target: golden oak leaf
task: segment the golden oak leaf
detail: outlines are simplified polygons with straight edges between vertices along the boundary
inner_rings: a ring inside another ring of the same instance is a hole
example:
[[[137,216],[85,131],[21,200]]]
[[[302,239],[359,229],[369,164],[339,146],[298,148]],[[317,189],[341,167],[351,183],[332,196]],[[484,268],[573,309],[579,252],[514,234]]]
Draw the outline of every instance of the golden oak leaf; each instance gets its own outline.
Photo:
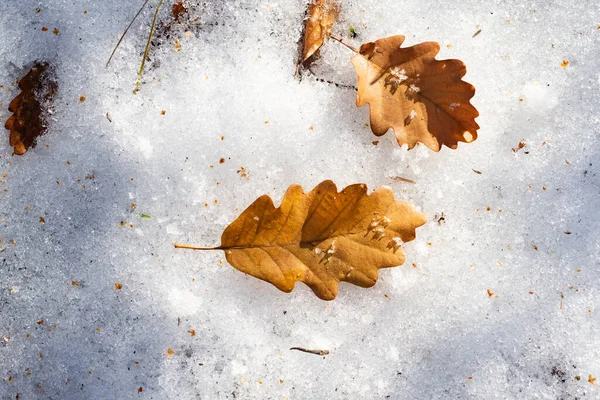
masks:
[[[302,58],[302,63],[310,57],[322,46],[326,36],[330,35],[333,26],[341,10],[341,4],[336,0],[311,0],[308,10],[308,16],[305,24],[304,37],[304,42]]]
[[[352,60],[358,79],[357,107],[368,103],[370,107],[370,121],[372,132],[378,136],[385,134],[389,128],[393,129],[399,145],[407,144],[410,150],[420,141],[434,151],[439,151],[443,144],[455,150],[459,142],[473,142],[477,137],[478,124],[474,120],[480,113],[469,103],[475,92],[475,88],[470,84],[461,80],[466,72],[466,66],[458,59],[438,60],[434,58],[440,49],[439,44],[434,42],[427,42],[404,48],[401,47],[406,37],[398,35],[363,44]]]
[[[21,91],[11,102],[8,108],[14,114],[5,121],[5,128],[10,131],[10,136],[9,143],[14,149],[15,155],[23,155],[31,146],[35,147],[37,138],[46,132],[47,124],[45,113],[49,104],[56,92],[57,86],[56,82],[52,80],[48,63],[37,62],[26,75],[20,80],[18,85]]]
[[[415,229],[426,222],[425,214],[420,213],[408,202],[395,200],[393,191],[386,187],[381,187],[369,195],[365,184],[350,185],[338,193],[333,181],[325,181],[306,194],[300,185],[291,185],[286,193],[279,208],[275,208],[272,199],[266,195],[261,196],[224,230],[219,248],[205,248],[176,244],[175,247],[202,250],[224,249],[228,262],[236,269],[271,283],[284,292],[292,292],[296,281],[305,282],[320,299],[331,300],[337,296],[339,282],[344,281],[363,287],[373,286],[378,278],[378,269],[402,265],[405,259],[402,243],[413,240],[416,234]]]

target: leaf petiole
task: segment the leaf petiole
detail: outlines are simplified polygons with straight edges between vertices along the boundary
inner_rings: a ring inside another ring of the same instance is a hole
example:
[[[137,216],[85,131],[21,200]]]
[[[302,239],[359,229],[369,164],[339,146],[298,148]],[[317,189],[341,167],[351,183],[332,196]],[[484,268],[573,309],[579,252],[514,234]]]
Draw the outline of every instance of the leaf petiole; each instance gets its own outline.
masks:
[[[346,47],[358,54],[359,52],[359,50],[350,45],[343,41],[343,39],[332,34],[329,37],[337,41]]]
[[[180,248],[196,250],[220,250],[223,248],[219,247],[199,247],[186,244],[181,244],[175,243],[174,246],[176,248]]]

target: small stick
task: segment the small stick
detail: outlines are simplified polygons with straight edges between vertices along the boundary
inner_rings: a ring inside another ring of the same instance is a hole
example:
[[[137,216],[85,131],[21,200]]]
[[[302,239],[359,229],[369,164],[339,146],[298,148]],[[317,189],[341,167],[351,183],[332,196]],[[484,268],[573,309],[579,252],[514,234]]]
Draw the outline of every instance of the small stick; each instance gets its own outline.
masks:
[[[318,355],[327,355],[329,354],[329,350],[313,350],[300,347],[293,347],[289,349],[291,350],[295,350],[307,353]]]
[[[342,39],[334,35],[330,35],[330,39],[331,38],[339,42],[346,47],[358,54],[360,52],[357,49],[344,42]]]

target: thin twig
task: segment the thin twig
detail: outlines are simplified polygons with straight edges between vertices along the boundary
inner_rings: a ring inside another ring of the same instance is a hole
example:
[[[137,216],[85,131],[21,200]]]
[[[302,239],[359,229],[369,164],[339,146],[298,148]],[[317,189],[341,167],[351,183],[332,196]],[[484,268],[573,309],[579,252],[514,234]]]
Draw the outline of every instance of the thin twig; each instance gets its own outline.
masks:
[[[111,54],[105,67],[106,68],[107,68],[111,61],[116,51],[120,45],[122,41],[126,35],[129,29],[137,18],[141,13],[144,8],[149,1],[150,0],[146,0],[133,18],[121,36],[118,42],[114,48]]]
[[[329,354],[329,350],[313,350],[300,347],[293,347],[289,349],[291,350],[295,350],[307,353],[318,355],[327,355]]]

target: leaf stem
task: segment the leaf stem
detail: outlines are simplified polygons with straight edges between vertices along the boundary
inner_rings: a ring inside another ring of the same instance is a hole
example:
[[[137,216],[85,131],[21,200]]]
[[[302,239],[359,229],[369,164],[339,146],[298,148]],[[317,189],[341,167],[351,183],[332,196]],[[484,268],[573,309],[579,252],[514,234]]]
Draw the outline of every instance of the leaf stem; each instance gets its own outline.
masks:
[[[199,247],[186,244],[181,244],[175,243],[174,246],[175,248],[179,248],[197,250],[221,250],[221,248],[219,247]]]
[[[359,50],[350,45],[343,41],[343,39],[332,34],[332,35],[329,37],[337,41],[346,47],[358,54],[359,52]]]

